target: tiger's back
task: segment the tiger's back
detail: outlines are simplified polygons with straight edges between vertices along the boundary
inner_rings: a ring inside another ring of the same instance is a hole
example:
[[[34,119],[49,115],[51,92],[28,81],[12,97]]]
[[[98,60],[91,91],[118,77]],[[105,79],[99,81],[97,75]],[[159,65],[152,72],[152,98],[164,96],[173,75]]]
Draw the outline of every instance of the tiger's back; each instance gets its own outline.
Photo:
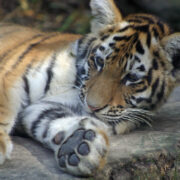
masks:
[[[0,109],[2,114],[6,114],[6,118],[1,118],[0,123],[7,123],[8,119],[13,119],[24,103],[23,101],[24,87],[29,94],[29,85],[25,77],[31,70],[30,77],[34,76],[35,80],[38,82],[43,79],[36,77],[37,72],[43,65],[45,66],[44,71],[46,77],[48,69],[48,65],[51,63],[52,57],[57,51],[59,55],[62,51],[66,51],[69,45],[80,37],[79,35],[65,34],[55,33],[57,32],[44,33],[37,30],[26,27],[10,24],[4,24],[4,23],[0,25],[0,74],[0,102],[1,106]],[[16,122],[13,120],[7,127],[7,131],[9,132],[12,125]],[[40,93],[31,99],[36,100],[42,96]],[[37,87],[32,87],[33,91],[41,85],[37,82]],[[48,85],[45,85],[46,82],[44,82],[42,88],[47,88]],[[44,81],[49,81],[45,77]]]
[[[16,71],[23,74],[22,69],[20,71],[20,67],[24,67],[24,71],[25,70],[27,66],[32,65],[32,66],[39,62],[44,60],[44,58],[53,52],[57,51],[61,51],[66,48],[69,44],[81,37],[79,35],[65,34],[55,33],[57,32],[44,33],[40,31],[31,28],[10,24],[0,24],[0,55],[1,59],[0,64],[1,72],[8,73],[5,71]],[[17,76],[19,76],[18,73]]]

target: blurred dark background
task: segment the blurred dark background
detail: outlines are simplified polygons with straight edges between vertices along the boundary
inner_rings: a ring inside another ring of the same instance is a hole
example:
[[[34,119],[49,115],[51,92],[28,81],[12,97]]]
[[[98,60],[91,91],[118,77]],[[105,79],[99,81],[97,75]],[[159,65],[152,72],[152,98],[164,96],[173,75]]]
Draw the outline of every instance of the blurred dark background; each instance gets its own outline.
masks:
[[[90,10],[89,5],[89,0],[0,0],[0,21],[10,22],[42,29],[46,31],[55,31],[77,33],[84,34],[88,32],[90,27],[89,22],[91,18]],[[141,12],[146,13],[151,13],[157,15],[170,24],[173,29],[180,32],[180,0],[115,0],[116,3],[124,16],[125,16],[131,13],[137,13]]]

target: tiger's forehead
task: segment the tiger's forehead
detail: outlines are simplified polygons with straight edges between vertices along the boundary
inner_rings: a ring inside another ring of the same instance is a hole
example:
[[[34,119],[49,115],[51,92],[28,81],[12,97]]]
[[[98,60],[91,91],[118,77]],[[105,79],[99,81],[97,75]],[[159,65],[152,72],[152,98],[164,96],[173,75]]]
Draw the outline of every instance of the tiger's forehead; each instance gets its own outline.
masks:
[[[126,35],[133,33],[143,34],[147,34],[149,37],[147,38],[152,39],[150,38],[154,37],[157,39],[161,39],[165,36],[170,34],[171,31],[168,25],[162,21],[158,18],[154,16],[143,14],[134,14],[136,15],[131,15],[125,18],[123,21],[114,23],[113,25],[108,25],[104,30],[100,31],[100,36],[102,36],[102,39],[106,39],[107,37],[111,35],[112,37],[115,33],[117,34]]]
[[[151,67],[154,56],[159,49],[159,42],[162,37],[169,33],[169,29],[166,29],[166,24],[164,24],[153,17],[152,19],[144,21],[140,23],[140,21],[135,21],[127,20],[116,23],[117,24],[107,26],[106,28],[99,33],[100,37],[99,39],[100,47],[96,49],[95,54],[96,57],[100,58],[105,60],[105,64],[116,64],[117,69],[122,68],[127,71],[131,70],[135,72],[138,71],[139,74],[144,74]]]
[[[116,23],[117,24],[107,26],[106,28],[99,33],[100,38],[99,39],[103,50],[104,49],[112,49],[114,53],[119,55],[120,56],[126,56],[126,53],[130,53],[131,52],[132,54],[137,53],[141,55],[141,56],[144,55],[146,50],[150,52],[151,51],[153,51],[153,48],[158,45],[160,41],[162,38],[170,33],[170,30],[166,24],[157,19],[153,16],[148,16],[136,15],[132,22],[132,17],[128,18],[126,20]],[[139,21],[142,20],[143,17],[143,21]]]

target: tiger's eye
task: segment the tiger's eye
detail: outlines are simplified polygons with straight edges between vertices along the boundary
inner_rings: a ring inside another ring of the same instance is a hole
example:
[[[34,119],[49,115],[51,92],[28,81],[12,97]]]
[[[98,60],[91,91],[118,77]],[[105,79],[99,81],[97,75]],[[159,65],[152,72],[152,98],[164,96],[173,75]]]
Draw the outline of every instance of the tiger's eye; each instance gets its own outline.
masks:
[[[104,46],[100,46],[99,49],[100,51],[104,51],[105,49],[105,47]]]
[[[137,75],[132,73],[128,73],[122,80],[121,82],[124,84],[126,84],[127,81],[134,82],[138,81],[140,79]]]
[[[131,74],[129,73],[126,77],[128,78],[126,79],[132,82],[134,82],[140,79],[139,78],[136,74]]]
[[[104,60],[99,56],[97,57],[96,58],[96,62],[98,66],[102,67],[104,64]]]

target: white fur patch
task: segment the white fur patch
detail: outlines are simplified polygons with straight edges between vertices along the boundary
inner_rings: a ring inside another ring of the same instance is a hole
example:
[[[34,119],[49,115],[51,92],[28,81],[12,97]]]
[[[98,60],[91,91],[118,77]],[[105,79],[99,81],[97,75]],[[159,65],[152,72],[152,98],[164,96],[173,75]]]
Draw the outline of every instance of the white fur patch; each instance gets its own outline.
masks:
[[[120,27],[121,29],[126,27],[130,24],[126,21],[122,21],[121,23],[120,21]]]
[[[91,29],[93,33],[97,32],[106,26],[110,24],[113,24],[116,17],[116,15],[113,8],[111,2],[110,4],[110,0],[91,0],[90,5],[92,10],[92,14],[93,14],[95,18],[91,23]]]

